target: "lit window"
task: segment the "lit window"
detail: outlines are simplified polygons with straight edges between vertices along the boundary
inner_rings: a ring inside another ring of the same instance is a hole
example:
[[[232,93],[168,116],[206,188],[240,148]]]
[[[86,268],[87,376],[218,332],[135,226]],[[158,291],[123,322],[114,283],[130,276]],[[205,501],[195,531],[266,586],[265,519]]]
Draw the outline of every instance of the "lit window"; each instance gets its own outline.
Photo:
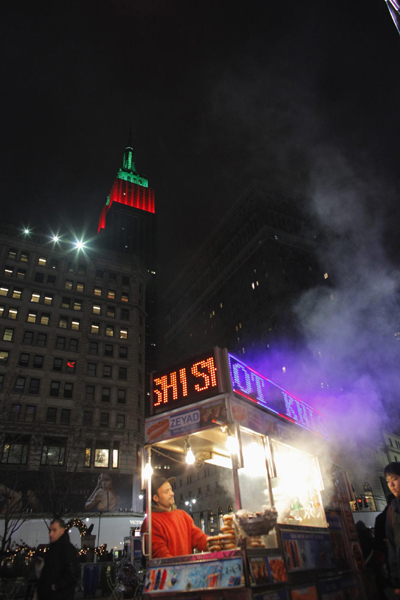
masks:
[[[1,305],[0,308],[0,317],[2,317],[4,313],[5,308],[4,305]]]
[[[48,313],[42,313],[42,314],[40,318],[40,323],[43,325],[49,325],[50,318],[50,314]]]
[[[45,438],[42,449],[41,465],[54,465],[63,466],[65,462],[65,458],[66,444],[65,440],[58,438]],[[53,422],[55,422],[55,414]],[[58,409],[52,409],[55,411]]]
[[[5,365],[8,363],[9,355],[9,351],[1,350],[0,351],[0,365]],[[1,390],[1,386],[0,388]]]
[[[78,282],[76,288],[78,292],[84,292],[84,283]]]
[[[10,307],[8,313],[8,318],[13,319],[17,319],[18,313],[18,309],[16,308]]]
[[[327,279],[328,277],[328,273],[326,273],[328,272],[324,273],[324,279]]]
[[[29,436],[23,436],[19,434],[14,436],[7,435],[4,440],[4,445],[2,445],[2,458],[0,462],[10,464],[26,464],[28,459]]]
[[[115,307],[109,306],[107,308],[107,317],[115,317]]]
[[[102,294],[102,289],[98,287],[95,287],[94,290],[94,295],[97,296],[101,296]]]
[[[65,283],[64,287],[65,289],[69,289],[72,290],[73,286],[73,282],[70,280],[66,280]]]
[[[28,262],[29,260],[29,253],[25,251],[22,251],[21,254],[20,261],[24,262]]]
[[[121,298],[122,301],[127,302],[129,301],[129,295],[126,293],[122,293]]]
[[[34,292],[33,292],[31,296],[31,297],[30,301],[32,302],[39,303],[40,301],[40,293]]]
[[[8,294],[9,288],[4,287],[0,287],[0,296],[7,296]]]
[[[74,300],[73,306],[73,310],[77,310],[78,311],[82,310],[82,302],[78,300]]]
[[[115,291],[113,290],[108,290],[107,298],[108,297],[110,299],[115,299]]]
[[[53,296],[49,295],[45,295],[44,300],[44,304],[47,305],[52,305],[53,301]]]
[[[113,461],[112,464],[112,468],[118,468],[119,458],[119,450],[116,448],[114,448],[112,452]]]
[[[99,323],[92,323],[91,326],[91,333],[95,334],[99,334],[99,330],[100,328]]]
[[[78,320],[72,320],[71,327],[72,330],[79,330],[80,328],[80,321]]]
[[[37,312],[35,311],[29,311],[28,314],[27,321],[33,323],[35,323],[37,319]]]
[[[22,291],[17,289],[14,289],[12,295],[13,298],[18,299],[20,300],[22,295]]]
[[[17,251],[14,249],[11,248],[9,249],[8,258],[15,260],[17,255]]]
[[[69,318],[61,316],[63,317],[60,317],[58,325],[61,329],[62,328],[66,329],[68,326],[68,319]]]
[[[24,279],[26,274],[26,270],[22,269],[18,269],[17,272],[17,279]]]
[[[100,305],[93,305],[92,309],[92,313],[95,314],[101,314],[101,309]]]
[[[42,256],[43,257],[39,257],[38,262],[39,265],[42,266],[46,266],[47,260],[47,258]]]
[[[127,339],[128,337],[128,330],[126,329],[121,329],[120,332],[120,339]]]
[[[63,297],[62,299],[61,306],[63,308],[69,309],[70,307],[70,305],[71,299],[67,297]]]
[[[114,327],[110,325],[107,325],[106,328],[106,336],[111,337],[115,336],[114,335]]]
[[[107,448],[96,448],[95,450],[94,461],[94,467],[108,467],[109,465],[109,449]]]
[[[4,270],[4,276],[9,277],[11,277],[13,273],[13,269],[12,269],[8,267],[7,266]]]

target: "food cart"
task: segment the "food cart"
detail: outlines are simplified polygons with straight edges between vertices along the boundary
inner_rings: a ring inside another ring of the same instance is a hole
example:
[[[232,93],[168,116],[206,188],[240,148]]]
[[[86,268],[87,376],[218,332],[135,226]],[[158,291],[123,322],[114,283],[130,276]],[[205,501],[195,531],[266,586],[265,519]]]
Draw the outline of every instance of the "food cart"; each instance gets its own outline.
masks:
[[[235,357],[226,350],[215,348],[210,352],[152,374],[151,416],[146,420],[142,475],[142,487],[146,490],[148,523],[147,535],[151,537],[151,473],[157,457],[163,457],[166,477],[176,476],[175,501],[179,495],[179,480],[207,483],[211,467],[217,474],[216,486],[230,508],[214,523],[206,524],[204,518],[197,524],[213,535],[207,552],[172,558],[154,558],[148,543],[148,566],[143,593],[149,598],[256,600],[347,600],[365,597],[361,578],[362,556],[349,504],[351,493],[345,472],[331,460],[333,455],[323,415]]]

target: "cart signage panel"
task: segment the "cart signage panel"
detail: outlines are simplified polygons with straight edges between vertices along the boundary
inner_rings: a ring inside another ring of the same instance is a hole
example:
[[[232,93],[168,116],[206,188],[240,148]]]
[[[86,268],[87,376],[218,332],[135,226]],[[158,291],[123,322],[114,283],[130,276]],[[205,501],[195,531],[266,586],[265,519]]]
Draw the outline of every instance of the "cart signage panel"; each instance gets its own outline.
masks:
[[[318,411],[294,396],[235,357],[228,352],[229,367],[232,390],[234,393],[261,406],[274,413],[323,437],[328,438],[327,430],[324,416]]]
[[[184,361],[169,368],[153,372],[151,380],[151,413],[155,415],[194,403],[215,396],[220,393],[220,374],[218,368],[214,349],[209,352],[192,359]]]

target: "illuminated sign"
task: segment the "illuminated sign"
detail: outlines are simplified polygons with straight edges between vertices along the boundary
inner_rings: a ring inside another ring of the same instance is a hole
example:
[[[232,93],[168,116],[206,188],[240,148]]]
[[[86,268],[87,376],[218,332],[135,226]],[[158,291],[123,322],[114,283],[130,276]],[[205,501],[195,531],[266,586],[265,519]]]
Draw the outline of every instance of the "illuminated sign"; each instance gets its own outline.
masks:
[[[282,388],[240,361],[232,355],[228,353],[229,368],[232,387],[233,392],[244,398],[249,400],[290,421],[328,439],[328,435],[324,416],[304,402],[298,399]]]
[[[216,354],[215,349],[210,352],[204,354],[194,359],[180,363],[170,368],[154,372],[151,378],[151,413],[156,414],[194,403],[216,395],[221,392],[220,379],[220,375],[217,367]]]

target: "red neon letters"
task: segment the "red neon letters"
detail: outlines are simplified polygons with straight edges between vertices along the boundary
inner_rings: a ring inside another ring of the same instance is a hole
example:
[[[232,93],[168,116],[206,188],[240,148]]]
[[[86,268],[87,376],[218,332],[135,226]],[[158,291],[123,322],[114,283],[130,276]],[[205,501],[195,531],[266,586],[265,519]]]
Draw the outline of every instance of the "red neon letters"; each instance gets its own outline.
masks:
[[[214,358],[212,356],[205,359],[163,375],[153,379],[153,406],[156,407],[171,402],[190,397],[195,391],[195,396],[200,393],[204,392],[210,388],[214,388],[218,387],[217,374],[217,369],[215,365]]]

